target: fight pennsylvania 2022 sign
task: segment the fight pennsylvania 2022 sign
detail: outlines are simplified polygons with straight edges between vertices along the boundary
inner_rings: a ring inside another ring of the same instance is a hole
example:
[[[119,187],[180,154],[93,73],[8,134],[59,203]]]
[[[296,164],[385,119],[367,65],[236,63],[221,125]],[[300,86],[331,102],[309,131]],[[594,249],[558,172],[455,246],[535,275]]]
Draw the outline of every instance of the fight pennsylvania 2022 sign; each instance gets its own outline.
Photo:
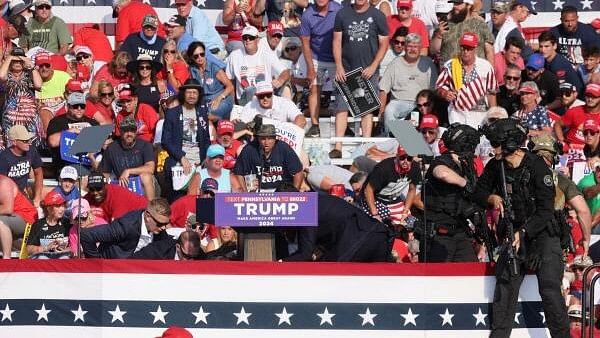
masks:
[[[318,222],[317,217],[317,193],[217,193],[215,197],[215,224],[222,226],[228,225],[234,227],[297,226],[317,226]]]

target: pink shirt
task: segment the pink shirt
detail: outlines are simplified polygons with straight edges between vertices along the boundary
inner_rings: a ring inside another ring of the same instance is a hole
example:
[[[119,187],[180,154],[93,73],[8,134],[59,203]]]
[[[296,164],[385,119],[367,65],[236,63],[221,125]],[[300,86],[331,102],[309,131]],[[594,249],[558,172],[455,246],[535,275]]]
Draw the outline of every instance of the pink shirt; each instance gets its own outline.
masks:
[[[497,52],[494,57],[494,73],[495,71],[497,81],[499,87],[505,83],[504,78],[504,74],[506,70],[507,66],[506,61],[504,58],[504,52]],[[520,70],[524,70],[524,63],[523,58],[519,56],[516,63]]]

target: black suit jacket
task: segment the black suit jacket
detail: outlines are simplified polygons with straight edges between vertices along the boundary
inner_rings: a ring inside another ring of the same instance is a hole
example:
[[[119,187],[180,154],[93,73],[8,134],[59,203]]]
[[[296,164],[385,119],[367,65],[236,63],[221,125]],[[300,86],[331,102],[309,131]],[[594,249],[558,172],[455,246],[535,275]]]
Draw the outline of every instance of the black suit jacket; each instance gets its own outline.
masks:
[[[144,210],[140,209],[128,213],[109,224],[96,226],[91,228],[85,228],[80,230],[80,240],[85,256],[89,258],[129,258],[134,252],[140,239],[142,219]],[[153,240],[158,240],[163,239],[166,234],[162,233],[159,235],[155,235]],[[99,247],[95,243],[100,243]]]
[[[135,259],[165,260],[173,260],[175,257],[177,240],[172,237],[167,235],[165,239],[157,240],[154,241],[139,251],[131,255],[130,258]]]
[[[318,194],[318,227],[303,227],[298,230],[298,251],[283,260],[290,261],[311,261],[313,252],[318,246],[323,252],[322,261],[363,261],[359,253],[365,245],[385,247],[390,251],[393,238],[393,233],[383,224],[368,216],[365,212],[340,198],[324,194]],[[381,261],[385,261],[387,257],[383,257]],[[382,236],[372,236],[377,233]]]

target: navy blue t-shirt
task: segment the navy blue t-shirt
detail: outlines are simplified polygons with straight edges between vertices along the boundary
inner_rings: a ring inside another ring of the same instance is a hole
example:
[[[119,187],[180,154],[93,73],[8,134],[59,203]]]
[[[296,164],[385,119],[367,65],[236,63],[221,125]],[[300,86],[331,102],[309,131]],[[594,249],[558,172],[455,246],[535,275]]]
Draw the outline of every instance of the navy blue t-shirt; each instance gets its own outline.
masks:
[[[559,83],[567,82],[574,85],[577,89],[580,97],[583,92],[584,86],[581,79],[573,68],[569,61],[561,54],[557,54],[555,58],[550,62],[546,60],[545,69],[550,71],[555,74],[557,78]]]
[[[558,53],[566,57],[569,62],[574,65],[578,65],[583,63],[582,48],[588,48],[592,46],[600,47],[600,38],[593,28],[588,24],[577,22],[577,29],[573,32],[567,32],[561,24],[551,28],[550,32],[558,39],[557,50]]]
[[[17,185],[22,192],[27,187],[27,181],[29,177],[30,170],[39,168],[43,165],[41,159],[35,147],[31,146],[29,151],[22,156],[17,156],[9,149],[0,152],[0,174],[4,175],[12,179]]]
[[[293,183],[293,175],[301,171],[303,167],[297,155],[289,145],[277,140],[269,157],[262,160],[259,151],[259,143],[256,141],[245,146],[236,161],[233,171],[234,174],[242,176],[251,174],[255,174],[261,177],[261,189],[275,189],[280,183],[285,182]]]
[[[154,161],[154,155],[152,145],[144,140],[137,139],[133,147],[124,149],[120,141],[116,141],[109,145],[104,154],[102,162],[102,172],[112,174],[119,178],[125,169],[136,168],[143,166],[150,161]]]

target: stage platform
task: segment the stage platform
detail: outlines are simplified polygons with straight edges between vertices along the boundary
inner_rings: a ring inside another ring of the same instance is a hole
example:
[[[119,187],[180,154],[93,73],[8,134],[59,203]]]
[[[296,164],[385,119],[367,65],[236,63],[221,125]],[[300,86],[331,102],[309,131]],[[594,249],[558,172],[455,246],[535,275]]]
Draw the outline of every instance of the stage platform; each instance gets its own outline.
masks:
[[[206,261],[184,262],[178,261],[84,260],[0,260],[0,337],[5,338],[93,338],[108,337],[139,338],[156,337],[167,327],[174,325],[186,327],[198,338],[217,337],[439,337],[486,337],[490,323],[491,303],[495,280],[492,267],[485,264],[365,264],[339,263],[265,263]],[[512,337],[549,337],[534,275],[527,276],[522,287]]]

